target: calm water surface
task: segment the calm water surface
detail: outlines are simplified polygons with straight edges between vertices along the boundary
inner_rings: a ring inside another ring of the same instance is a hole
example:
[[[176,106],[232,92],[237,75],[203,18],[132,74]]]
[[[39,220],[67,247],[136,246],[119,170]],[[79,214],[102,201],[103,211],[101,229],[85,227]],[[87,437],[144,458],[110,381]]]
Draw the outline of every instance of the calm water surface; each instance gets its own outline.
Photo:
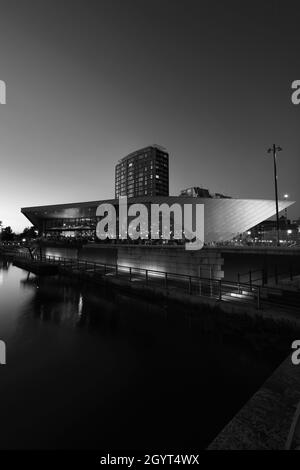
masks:
[[[115,292],[84,286],[56,277],[36,277],[0,259],[0,338],[7,343],[7,366],[0,366],[0,389],[1,409],[0,448],[89,448],[110,450],[123,449],[155,451],[160,450],[204,449],[209,443],[270,374],[277,364],[278,359],[267,358],[259,348],[255,350],[239,338],[237,331],[231,335],[231,324],[225,334],[217,316],[204,311],[191,312],[188,308],[143,300]]]

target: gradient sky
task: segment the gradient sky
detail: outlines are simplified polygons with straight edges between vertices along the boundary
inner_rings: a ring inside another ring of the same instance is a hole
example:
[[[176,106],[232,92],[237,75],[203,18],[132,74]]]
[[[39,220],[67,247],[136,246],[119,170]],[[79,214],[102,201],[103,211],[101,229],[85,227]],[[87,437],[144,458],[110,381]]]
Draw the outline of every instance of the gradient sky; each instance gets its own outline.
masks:
[[[20,207],[111,198],[114,194],[114,167],[119,158],[145,145],[156,143],[165,146],[170,154],[170,193],[175,196],[182,188],[199,185],[237,197],[246,198],[274,198],[272,158],[265,151],[274,142],[283,148],[278,160],[279,194],[289,193],[292,200],[300,201],[299,169],[300,143],[300,106],[291,104],[291,82],[300,78],[300,8],[297,2],[254,1],[152,0],[0,0],[0,78],[7,83],[7,105],[0,105],[0,221],[18,231],[31,224],[20,213]],[[298,201],[288,214],[293,218],[300,217],[300,207]]]

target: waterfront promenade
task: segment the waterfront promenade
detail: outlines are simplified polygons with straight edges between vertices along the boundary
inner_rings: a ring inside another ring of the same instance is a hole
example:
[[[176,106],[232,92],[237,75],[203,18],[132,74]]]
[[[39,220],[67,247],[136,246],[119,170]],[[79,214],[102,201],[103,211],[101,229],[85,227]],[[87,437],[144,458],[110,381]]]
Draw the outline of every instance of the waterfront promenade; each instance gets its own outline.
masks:
[[[268,286],[264,287],[253,284],[227,281],[218,279],[213,279],[132,267],[92,262],[88,260],[76,259],[52,256],[42,256],[17,253],[14,259],[14,264],[22,268],[37,274],[58,273],[79,278],[85,281],[103,284],[109,284],[122,289],[153,296],[171,298],[184,302],[202,302],[228,309],[249,310],[282,311],[289,310],[300,320],[300,293]]]

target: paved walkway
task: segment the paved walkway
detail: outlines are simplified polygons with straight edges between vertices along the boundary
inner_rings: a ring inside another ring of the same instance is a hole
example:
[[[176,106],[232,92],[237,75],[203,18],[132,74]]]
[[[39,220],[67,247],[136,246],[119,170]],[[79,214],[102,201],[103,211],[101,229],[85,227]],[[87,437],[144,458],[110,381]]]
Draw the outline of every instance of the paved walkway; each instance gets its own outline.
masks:
[[[290,356],[288,357],[232,420],[227,425],[210,445],[208,450],[274,450],[295,449],[300,445],[300,422],[299,418],[300,388],[300,365],[296,366],[292,364]]]

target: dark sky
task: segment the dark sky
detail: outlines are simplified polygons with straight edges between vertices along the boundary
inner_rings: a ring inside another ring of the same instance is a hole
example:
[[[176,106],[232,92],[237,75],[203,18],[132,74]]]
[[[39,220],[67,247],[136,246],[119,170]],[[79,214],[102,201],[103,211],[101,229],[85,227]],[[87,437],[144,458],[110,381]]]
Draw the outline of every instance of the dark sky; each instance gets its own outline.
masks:
[[[0,0],[0,79],[7,83],[7,105],[0,105],[0,150],[1,172],[0,197],[0,220],[18,230],[29,224],[19,212],[22,206],[39,205],[110,198],[114,196],[114,166],[119,158],[140,147],[155,143],[165,146],[170,152],[170,193],[176,195],[183,188],[197,184],[241,198],[273,198],[272,160],[265,151],[274,142],[284,147],[278,162],[280,196],[287,192],[293,200],[300,201],[299,169],[300,143],[300,106],[291,104],[291,82],[300,78],[300,6],[295,2],[260,1],[140,0]],[[295,218],[300,216],[300,207],[298,202],[288,213]]]

